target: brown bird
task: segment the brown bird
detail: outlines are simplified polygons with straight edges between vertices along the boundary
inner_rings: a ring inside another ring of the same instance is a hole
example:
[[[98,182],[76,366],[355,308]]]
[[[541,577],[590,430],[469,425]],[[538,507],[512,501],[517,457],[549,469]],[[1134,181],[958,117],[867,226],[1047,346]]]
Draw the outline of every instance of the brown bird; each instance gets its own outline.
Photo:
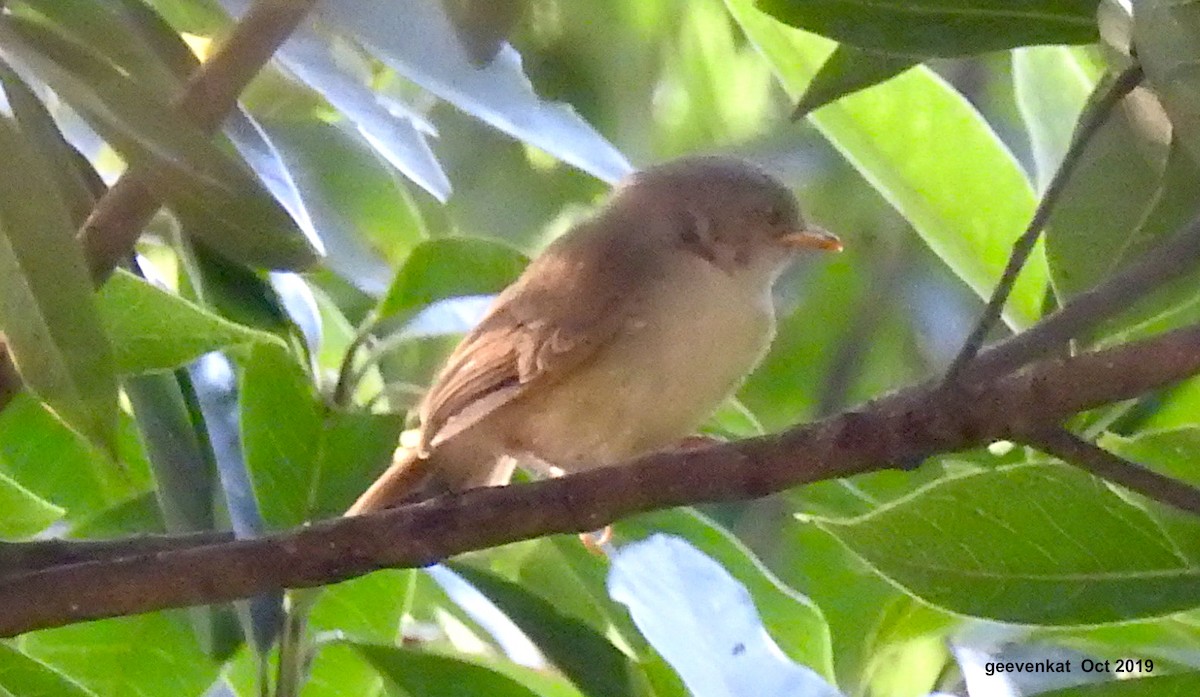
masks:
[[[738,159],[710,156],[681,159],[637,172],[618,185],[606,205],[551,244],[497,299],[489,312],[449,357],[420,405],[420,441],[416,448],[400,448],[392,465],[347,512],[350,516],[398,504],[418,491],[450,491],[508,483],[515,463],[552,475],[606,466],[676,443],[693,433],[761,360],[775,332],[770,288],[800,249],[841,250],[838,238],[803,221],[791,191],[758,167]]]

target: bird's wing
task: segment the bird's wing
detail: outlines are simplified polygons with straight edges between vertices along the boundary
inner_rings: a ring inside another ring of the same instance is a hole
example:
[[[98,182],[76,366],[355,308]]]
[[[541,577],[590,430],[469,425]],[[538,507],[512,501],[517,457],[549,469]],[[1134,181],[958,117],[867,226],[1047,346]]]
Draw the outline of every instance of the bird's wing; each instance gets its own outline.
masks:
[[[499,407],[524,394],[531,387],[548,384],[589,360],[636,316],[641,280],[648,276],[647,256],[606,235],[576,233],[567,244],[552,247],[536,259],[520,280],[501,294],[491,311],[452,353],[424,400],[421,409],[422,432],[421,447],[425,451],[467,429]],[[578,263],[582,257],[591,263]]]

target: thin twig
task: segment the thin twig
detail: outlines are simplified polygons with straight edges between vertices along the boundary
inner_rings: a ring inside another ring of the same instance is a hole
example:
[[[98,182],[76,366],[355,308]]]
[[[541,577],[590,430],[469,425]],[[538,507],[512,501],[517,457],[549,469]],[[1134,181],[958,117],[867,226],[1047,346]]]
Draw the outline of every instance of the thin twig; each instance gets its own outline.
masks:
[[[890,468],[896,462],[978,446],[997,439],[1009,439],[1051,428],[1073,413],[1143,394],[1200,372],[1200,324],[1110,349],[1043,361],[989,383],[947,388],[939,380],[900,391],[861,408],[779,434],[692,450],[660,452],[617,466],[524,485],[482,488],[367,515],[341,518],[265,537],[214,544],[187,542],[176,547],[0,577],[0,637],[90,619],[198,604],[218,603],[283,587],[310,587],[339,581],[380,568],[421,566],[459,553],[549,534],[590,531],[625,515],[674,506],[754,498],[802,484]]]
[[[1063,191],[1093,136],[1106,121],[1117,104],[1141,82],[1143,76],[1141,66],[1136,63],[1118,74],[1107,91],[1088,107],[1081,116],[1067,151],[1041,199],[1026,230],[1015,243],[1003,273],[981,316],[945,375],[948,382],[956,380],[969,362],[977,355],[987,336],[998,321],[1018,276],[1039,238]]]
[[[1055,428],[1019,438],[1024,443],[1111,482],[1116,483],[1153,500],[1168,504],[1189,513],[1200,515],[1200,490],[1179,480],[1160,474],[1105,450],[1093,443],[1084,440],[1064,428]]]
[[[239,21],[230,35],[206,63],[199,67],[174,105],[176,113],[208,132],[214,132],[235,104],[239,94],[293,32],[315,4],[317,0],[258,0]],[[78,234],[93,280],[99,286],[119,263],[128,257],[143,229],[161,205],[147,184],[148,173],[135,169],[126,173],[97,204]],[[0,349],[0,411],[4,408],[20,390],[21,383],[6,351]]]
[[[1098,285],[1073,297],[1069,303],[1028,330],[1003,341],[984,351],[960,374],[960,381],[972,382],[989,379],[1006,373],[1033,359],[1061,349],[1067,342],[1112,316],[1128,309],[1131,305],[1169,282],[1195,270],[1200,259],[1200,217],[1197,217],[1172,238],[1147,251],[1134,261]]]

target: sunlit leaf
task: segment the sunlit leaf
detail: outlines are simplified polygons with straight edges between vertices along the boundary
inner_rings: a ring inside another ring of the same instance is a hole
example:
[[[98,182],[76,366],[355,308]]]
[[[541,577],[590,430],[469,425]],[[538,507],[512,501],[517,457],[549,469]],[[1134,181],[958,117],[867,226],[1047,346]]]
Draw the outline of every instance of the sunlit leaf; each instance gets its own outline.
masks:
[[[615,524],[614,531],[618,540],[643,539],[658,533],[678,536],[723,567],[736,583],[741,584],[749,593],[765,627],[786,655],[824,675],[828,679],[832,678],[832,658],[828,644],[828,628],[819,608],[810,600],[792,589],[785,586],[733,535],[699,513],[688,508],[641,515]]]
[[[5,644],[0,644],[0,693],[11,695],[73,697],[88,697],[95,694],[49,666],[20,652],[15,648]]]
[[[241,383],[241,432],[247,467],[265,521],[274,528],[298,525],[315,517],[341,514],[388,463],[403,424],[400,417],[335,411],[323,404],[301,366],[287,354],[274,347],[255,348],[245,365]]]
[[[765,629],[748,591],[719,564],[691,547],[681,538],[659,534],[622,548],[615,556],[608,583],[612,598],[628,606],[634,621],[650,642],[665,656],[694,694],[724,695],[802,694],[823,697],[834,697],[841,694],[810,669],[786,660]]]
[[[0,517],[0,538],[11,539],[19,539],[31,536],[43,530],[62,517],[65,510],[39,497],[0,471],[0,510],[4,511],[4,515]]]
[[[125,375],[180,367],[208,352],[221,348],[261,343],[282,344],[274,335],[231,322],[163,289],[159,288],[124,271],[117,271],[98,293],[99,312],[106,330],[112,339],[117,370]]]
[[[527,258],[518,251],[506,245],[481,238],[449,237],[426,241],[418,245],[400,268],[377,308],[380,319],[399,317],[407,319],[415,311],[441,299],[498,292],[514,280],[524,268]]]

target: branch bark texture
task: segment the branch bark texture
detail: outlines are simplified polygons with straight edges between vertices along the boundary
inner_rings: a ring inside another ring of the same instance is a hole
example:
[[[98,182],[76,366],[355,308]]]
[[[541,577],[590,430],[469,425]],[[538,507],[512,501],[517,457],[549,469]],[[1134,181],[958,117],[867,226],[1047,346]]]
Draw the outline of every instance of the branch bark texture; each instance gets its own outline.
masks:
[[[674,506],[752,498],[806,483],[878,470],[941,453],[975,447],[1001,438],[1031,442],[1076,412],[1127,399],[1200,372],[1200,329],[1200,324],[1108,350],[1036,363],[1017,373],[969,385],[946,385],[936,380],[901,391],[855,409],[775,435],[683,452],[660,452],[620,466],[532,484],[473,490],[367,516],[337,519],[258,539],[214,542],[212,537],[156,538],[131,545],[129,553],[0,577],[0,637],[91,619],[191,605],[223,602],[282,587],[308,587],[336,582],[381,568],[423,566],[456,554],[548,534],[589,531],[626,515]]]

